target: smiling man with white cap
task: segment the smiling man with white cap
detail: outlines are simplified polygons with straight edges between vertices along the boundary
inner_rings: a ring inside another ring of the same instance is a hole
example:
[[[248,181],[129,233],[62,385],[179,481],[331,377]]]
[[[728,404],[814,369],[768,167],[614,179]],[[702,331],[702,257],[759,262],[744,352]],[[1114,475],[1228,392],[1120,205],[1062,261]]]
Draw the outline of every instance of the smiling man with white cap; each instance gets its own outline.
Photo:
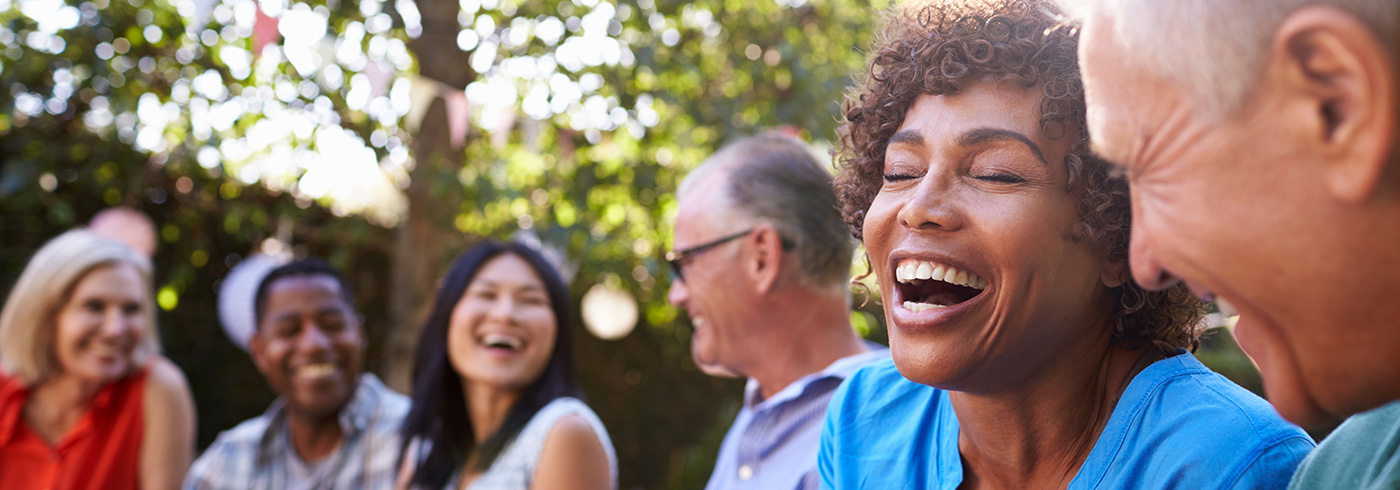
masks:
[[[345,488],[369,489],[392,488],[395,481],[399,443],[398,429],[410,406],[407,398],[385,387],[375,375],[361,371],[365,342],[359,316],[352,306],[352,294],[342,276],[328,264],[318,259],[301,259],[269,271],[257,289],[254,308],[257,325],[248,347],[256,366],[279,397],[266,413],[221,434],[217,441],[194,464],[184,486],[190,489],[277,488],[290,490]]]

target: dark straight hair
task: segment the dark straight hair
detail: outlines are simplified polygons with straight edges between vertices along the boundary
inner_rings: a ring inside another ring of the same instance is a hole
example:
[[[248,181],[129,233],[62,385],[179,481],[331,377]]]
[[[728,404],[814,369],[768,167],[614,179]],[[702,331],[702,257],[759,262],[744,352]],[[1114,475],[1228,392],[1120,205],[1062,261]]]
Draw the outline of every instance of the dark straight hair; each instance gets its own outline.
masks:
[[[415,470],[410,485],[439,489],[447,484],[453,473],[475,453],[474,471],[485,471],[540,409],[555,399],[568,396],[580,397],[573,370],[572,341],[573,320],[570,312],[567,288],[555,268],[537,250],[518,242],[485,241],[456,258],[442,282],[429,317],[422,331],[413,373],[414,385],[411,410],[402,428],[401,459],[408,455],[409,446],[417,441],[420,452],[411,464]],[[476,430],[470,423],[461,376],[450,363],[447,339],[452,312],[480,270],[488,261],[507,254],[516,255],[530,264],[544,284],[557,323],[555,347],[541,376],[528,385],[509,411],[500,428],[485,438],[480,445],[475,444]]]

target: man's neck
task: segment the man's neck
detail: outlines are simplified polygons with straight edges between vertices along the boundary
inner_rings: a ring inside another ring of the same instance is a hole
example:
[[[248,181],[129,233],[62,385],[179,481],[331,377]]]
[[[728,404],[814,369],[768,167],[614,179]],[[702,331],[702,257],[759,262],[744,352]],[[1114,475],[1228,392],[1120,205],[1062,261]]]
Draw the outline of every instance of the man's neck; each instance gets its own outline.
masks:
[[[959,430],[958,444],[964,468],[964,488],[1065,488],[1078,472],[1108,421],[1125,386],[1130,382],[1144,351],[1130,351],[1111,347],[1089,362],[1076,361],[1072,356],[1064,356],[1065,361],[1047,367],[1043,375],[998,393],[984,394],[950,391],[950,400],[958,418]]]
[[[743,373],[757,380],[762,399],[768,399],[802,377],[822,371],[839,359],[869,351],[869,347],[854,331],[850,324],[848,301],[843,295],[824,295],[808,290],[791,292],[775,297],[768,310],[772,314],[762,320],[774,326],[770,331],[774,334],[767,342],[757,342],[753,344],[767,350],[757,355],[758,360]]]
[[[291,445],[298,457],[307,462],[316,462],[326,457],[339,447],[344,437],[343,431],[339,421],[338,413],[327,416],[315,416],[307,414],[298,414],[288,410],[287,419]]]

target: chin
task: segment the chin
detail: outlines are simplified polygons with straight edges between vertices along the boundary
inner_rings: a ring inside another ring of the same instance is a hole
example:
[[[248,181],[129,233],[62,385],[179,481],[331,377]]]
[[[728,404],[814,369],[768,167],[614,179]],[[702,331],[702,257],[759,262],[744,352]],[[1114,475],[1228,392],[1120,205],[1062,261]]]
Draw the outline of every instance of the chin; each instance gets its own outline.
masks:
[[[940,355],[936,349],[922,346],[912,345],[909,341],[900,342],[891,337],[891,356],[897,369],[904,378],[916,383],[941,388],[950,384],[956,376],[950,371],[957,363],[945,356]]]
[[[128,371],[127,366],[123,365],[117,366],[104,366],[75,371],[71,373],[76,377],[82,379],[88,382],[96,383],[104,385],[119,380],[125,376]]]
[[[1292,423],[1304,428],[1314,428],[1326,426],[1335,423],[1340,417],[1329,413],[1315,402],[1298,387],[1275,381],[1277,377],[1264,373],[1264,390],[1268,400],[1282,417]]]
[[[302,410],[308,415],[316,417],[329,417],[338,416],[340,411],[349,401],[349,396],[338,402],[326,400],[308,400],[299,404]]]

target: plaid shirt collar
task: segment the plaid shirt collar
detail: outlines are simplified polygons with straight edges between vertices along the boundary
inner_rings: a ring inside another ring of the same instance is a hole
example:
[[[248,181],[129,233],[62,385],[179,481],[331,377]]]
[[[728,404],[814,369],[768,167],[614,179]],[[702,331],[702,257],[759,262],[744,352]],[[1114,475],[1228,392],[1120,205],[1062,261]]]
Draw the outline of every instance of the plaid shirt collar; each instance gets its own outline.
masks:
[[[346,404],[339,412],[338,420],[344,439],[351,440],[367,429],[377,401],[391,391],[372,373],[363,373],[358,380],[356,389]],[[259,465],[267,464],[272,456],[282,454],[282,449],[290,442],[285,438],[287,419],[285,398],[279,397],[270,406],[264,415],[268,421],[268,426],[259,443],[258,460]]]

